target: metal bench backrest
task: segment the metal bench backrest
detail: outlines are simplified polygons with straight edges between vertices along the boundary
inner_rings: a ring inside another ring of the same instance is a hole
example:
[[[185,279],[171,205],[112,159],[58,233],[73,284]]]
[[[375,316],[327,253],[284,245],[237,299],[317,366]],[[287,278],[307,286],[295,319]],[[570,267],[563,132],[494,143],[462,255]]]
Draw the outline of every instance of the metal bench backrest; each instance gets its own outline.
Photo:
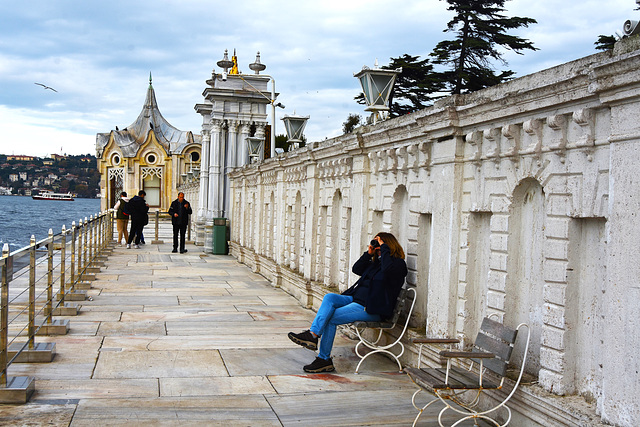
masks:
[[[392,318],[388,321],[394,324],[397,324],[400,318],[400,315],[405,311],[405,307],[410,307],[411,303],[409,298],[410,294],[409,290],[403,286],[398,296]]]
[[[504,326],[504,325],[487,317],[483,320],[474,345],[476,349],[492,353],[497,356],[492,359],[483,359],[483,366],[487,369],[502,377],[506,374],[508,365],[515,343],[518,331]],[[480,359],[474,359],[476,363],[480,363]]]

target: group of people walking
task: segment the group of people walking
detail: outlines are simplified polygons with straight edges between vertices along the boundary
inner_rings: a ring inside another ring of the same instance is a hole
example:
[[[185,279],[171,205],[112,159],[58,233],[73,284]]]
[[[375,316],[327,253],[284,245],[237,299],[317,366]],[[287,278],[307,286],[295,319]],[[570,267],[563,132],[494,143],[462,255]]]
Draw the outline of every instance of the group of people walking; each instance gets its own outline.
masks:
[[[360,277],[355,284],[340,294],[330,293],[325,295],[310,328],[300,333],[289,332],[288,336],[291,341],[310,350],[318,351],[318,355],[312,363],[303,367],[304,371],[309,373],[330,372],[335,370],[331,356],[333,344],[338,325],[361,321],[379,321],[391,317],[399,294],[408,272],[403,248],[392,233],[381,232],[376,235],[360,258],[353,264],[352,271]],[[144,227],[148,222],[148,213],[149,207],[145,200],[145,192],[141,189],[136,196],[128,200],[126,192],[122,192],[119,200],[115,205],[118,233],[118,241],[121,245],[123,235],[127,242],[128,249],[134,241],[134,247],[139,249],[139,244],[144,242],[142,233]],[[172,202],[168,212],[171,217],[173,228],[173,253],[185,253],[185,233],[193,210],[181,191],[177,199]],[[126,227],[130,217],[131,225],[128,234]]]
[[[121,245],[124,236],[128,250],[133,242],[134,248],[138,249],[140,244],[144,244],[143,227],[149,223],[148,217],[149,205],[145,200],[146,192],[140,189],[137,196],[129,199],[126,192],[122,192],[119,199],[114,206],[116,213],[116,217],[118,236],[118,243]],[[177,199],[173,201],[168,212],[171,217],[173,228],[173,253],[178,253],[178,246],[181,253],[186,253],[185,242],[185,235],[189,220],[189,215],[193,213],[189,202],[184,199],[184,193],[180,192]],[[130,218],[131,224],[129,231],[127,231],[127,225]]]

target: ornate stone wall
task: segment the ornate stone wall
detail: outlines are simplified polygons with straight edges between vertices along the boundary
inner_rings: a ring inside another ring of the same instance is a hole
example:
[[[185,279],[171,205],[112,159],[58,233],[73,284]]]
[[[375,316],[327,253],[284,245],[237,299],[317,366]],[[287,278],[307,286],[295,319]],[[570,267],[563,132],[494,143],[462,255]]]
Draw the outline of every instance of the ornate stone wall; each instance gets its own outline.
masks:
[[[357,279],[349,270],[375,232],[390,231],[398,237],[406,251],[409,269],[408,284],[418,288],[418,302],[413,324],[429,336],[457,335],[467,345],[475,339],[481,317],[494,313],[513,328],[523,321],[531,326],[532,340],[525,366],[540,385],[525,387],[514,402],[522,419],[556,425],[584,425],[585,415],[562,399],[544,398],[544,393],[584,396],[604,421],[627,426],[640,424],[639,359],[640,265],[636,255],[640,233],[640,176],[637,172],[640,159],[640,50],[614,56],[604,52],[468,95],[449,97],[424,110],[372,126],[361,127],[354,133],[307,146],[257,165],[249,165],[231,173],[231,253],[308,305],[316,308],[325,292],[345,289]],[[523,348],[517,348],[516,357],[523,358]]]

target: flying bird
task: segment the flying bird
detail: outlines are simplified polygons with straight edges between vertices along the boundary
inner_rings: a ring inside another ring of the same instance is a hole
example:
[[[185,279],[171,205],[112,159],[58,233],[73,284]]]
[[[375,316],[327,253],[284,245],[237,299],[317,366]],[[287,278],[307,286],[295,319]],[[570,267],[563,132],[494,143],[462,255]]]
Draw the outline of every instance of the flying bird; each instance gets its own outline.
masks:
[[[58,91],[51,87],[44,85],[45,84],[35,82],[34,84],[41,86],[46,90],[47,89],[51,90],[55,92],[59,92]]]

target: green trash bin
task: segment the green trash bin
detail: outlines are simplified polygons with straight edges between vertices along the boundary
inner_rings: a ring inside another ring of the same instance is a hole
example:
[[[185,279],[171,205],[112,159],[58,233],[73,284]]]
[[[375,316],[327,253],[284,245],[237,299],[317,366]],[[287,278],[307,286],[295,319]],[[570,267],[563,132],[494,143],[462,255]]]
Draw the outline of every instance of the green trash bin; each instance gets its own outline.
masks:
[[[213,254],[221,255],[225,255],[228,253],[227,242],[227,222],[226,218],[214,218],[213,231]]]

